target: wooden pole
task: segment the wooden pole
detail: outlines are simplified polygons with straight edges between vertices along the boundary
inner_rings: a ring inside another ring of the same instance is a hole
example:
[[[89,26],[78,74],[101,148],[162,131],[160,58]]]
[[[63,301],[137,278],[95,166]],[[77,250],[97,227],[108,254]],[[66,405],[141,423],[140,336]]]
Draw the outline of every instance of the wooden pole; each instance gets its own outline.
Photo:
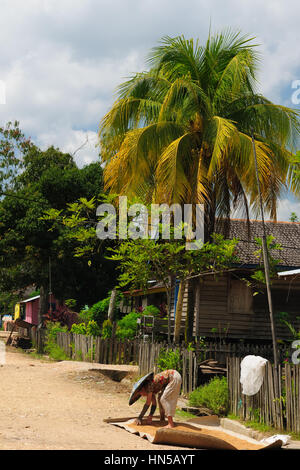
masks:
[[[274,316],[272,298],[271,292],[270,281],[269,261],[268,256],[268,251],[266,237],[266,230],[265,225],[263,205],[258,172],[257,158],[254,138],[252,132],[252,142],[255,165],[257,184],[258,189],[260,206],[262,222],[263,230],[262,244],[263,252],[264,266],[266,282],[267,294],[268,299],[269,313],[271,325],[272,339],[273,346],[274,366],[277,376],[278,366],[277,343]]]
[[[111,294],[108,311],[108,319],[112,321],[110,322],[113,322],[114,316],[115,307],[117,298],[117,290],[118,289],[114,288],[111,293]]]
[[[50,313],[50,317],[51,319],[52,309],[52,280],[51,263],[51,258],[49,255],[49,295]]]

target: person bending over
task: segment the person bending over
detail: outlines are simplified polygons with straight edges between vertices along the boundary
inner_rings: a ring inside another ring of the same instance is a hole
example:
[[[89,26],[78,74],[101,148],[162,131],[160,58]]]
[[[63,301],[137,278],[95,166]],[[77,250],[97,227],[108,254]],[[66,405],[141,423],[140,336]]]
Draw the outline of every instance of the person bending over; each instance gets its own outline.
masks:
[[[175,425],[173,420],[180,391],[182,380],[181,376],[177,370],[166,370],[155,375],[152,380],[148,380],[139,391],[140,396],[146,397],[146,402],[139,416],[135,421],[135,424],[140,425],[142,424],[142,420],[151,404],[150,412],[146,420],[147,424],[151,424],[153,416],[157,406],[157,400],[159,407],[161,421],[164,421],[166,416],[168,421],[167,428],[173,428]]]

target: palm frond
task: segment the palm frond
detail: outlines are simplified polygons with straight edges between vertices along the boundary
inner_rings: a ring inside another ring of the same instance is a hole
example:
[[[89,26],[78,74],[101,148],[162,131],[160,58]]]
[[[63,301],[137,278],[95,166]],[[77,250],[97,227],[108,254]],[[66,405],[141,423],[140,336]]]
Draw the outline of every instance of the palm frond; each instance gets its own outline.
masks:
[[[190,191],[190,182],[188,178],[188,168],[192,163],[194,157],[193,150],[195,147],[195,140],[196,136],[193,133],[187,132],[172,142],[170,144],[163,152],[159,160],[156,173],[157,184],[160,189],[158,196],[160,198],[165,202],[183,202],[189,200],[191,196]]]

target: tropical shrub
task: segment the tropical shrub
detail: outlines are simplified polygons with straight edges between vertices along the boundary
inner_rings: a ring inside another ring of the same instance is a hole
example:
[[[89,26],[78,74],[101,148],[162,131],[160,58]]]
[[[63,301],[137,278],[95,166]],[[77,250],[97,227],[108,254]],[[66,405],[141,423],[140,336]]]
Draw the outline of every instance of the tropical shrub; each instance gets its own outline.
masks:
[[[156,316],[160,315],[160,309],[153,305],[150,305],[146,307],[145,308],[142,312],[143,315]]]
[[[96,321],[92,320],[91,320],[86,323],[83,322],[79,324],[73,324],[71,328],[71,333],[78,334],[80,334],[88,336],[100,336],[101,331],[99,326]]]
[[[95,321],[100,327],[106,319],[108,314],[109,305],[110,301],[111,293],[107,297],[101,300],[90,307],[86,306],[79,314],[79,317],[82,322],[87,323],[91,321]],[[122,295],[122,294],[118,292],[116,301],[115,310],[115,315],[116,315]]]
[[[101,335],[103,339],[107,339],[111,338],[112,334],[112,323],[110,319],[108,319],[103,322],[103,323]]]
[[[69,359],[63,350],[58,346],[56,341],[58,332],[68,332],[68,328],[65,326],[63,326],[56,322],[49,322],[49,320],[46,324],[46,333],[45,348],[45,352],[53,359],[58,361],[65,360]]]
[[[99,326],[96,321],[92,320],[88,322],[86,329],[86,335],[91,336],[100,336],[101,332],[101,330]]]
[[[78,324],[73,324],[71,328],[71,333],[78,334],[86,335],[86,324],[83,322]]]
[[[180,351],[178,348],[174,350],[170,349],[168,350],[164,349],[161,349],[157,360],[157,365],[158,371],[168,370],[169,369],[176,370],[180,373],[182,373],[182,361]]]
[[[227,379],[224,377],[214,377],[210,382],[206,384],[199,387],[192,392],[189,397],[189,405],[192,406],[201,407],[202,406],[209,409],[218,415],[223,415],[227,414],[229,402],[228,397],[228,390]]]
[[[116,337],[122,340],[129,339],[134,339],[137,333],[137,329],[138,325],[137,321],[141,314],[133,311],[125,316],[120,320],[117,322]]]
[[[75,307],[77,303],[78,302],[74,299],[66,299],[68,300],[64,300],[66,301],[64,302],[67,307],[71,309],[75,308]]]

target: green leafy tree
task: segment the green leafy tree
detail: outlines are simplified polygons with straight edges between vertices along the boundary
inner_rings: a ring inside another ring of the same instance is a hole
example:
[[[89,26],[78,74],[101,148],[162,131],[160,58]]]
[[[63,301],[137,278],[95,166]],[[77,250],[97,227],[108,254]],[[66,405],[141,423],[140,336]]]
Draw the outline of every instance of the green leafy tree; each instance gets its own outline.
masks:
[[[97,162],[80,169],[78,169],[71,156],[51,147],[43,152],[35,146],[25,146],[21,155],[15,153],[15,160],[22,160],[14,177],[10,176],[10,185],[0,203],[0,288],[2,292],[10,292],[22,289],[33,284],[40,290],[41,299],[39,318],[48,311],[49,275],[49,260],[51,260],[52,293],[60,300],[72,298],[77,300],[79,308],[86,303],[94,303],[101,293],[106,294],[111,287],[111,282],[114,278],[114,268],[103,256],[103,250],[99,249],[92,257],[73,257],[79,243],[75,238],[70,236],[69,231],[62,225],[54,227],[52,223],[43,218],[46,210],[63,211],[68,204],[75,204],[80,199],[88,200],[101,194],[103,187],[102,168]],[[8,167],[11,159],[7,159]]]
[[[171,294],[173,286],[173,280],[176,276],[181,282],[183,292],[188,278],[194,274],[204,272],[213,272],[227,269],[227,267],[236,261],[235,251],[237,240],[224,240],[223,236],[214,234],[213,237],[213,243],[206,242],[199,250],[187,250],[183,240],[176,240],[156,242],[155,240],[149,239],[129,240],[125,241],[115,248],[110,249],[114,254],[109,258],[119,263],[118,267],[121,271],[119,278],[119,285],[121,288],[128,286],[133,289],[147,289],[149,281],[155,279],[163,284],[166,291],[168,303],[168,317],[169,321],[168,334],[168,338],[170,342],[170,320]],[[182,299],[178,298],[177,304],[176,315],[175,334],[174,338],[175,342],[179,341],[182,307]]]
[[[292,212],[290,216],[290,219],[288,219],[292,222],[298,222],[299,220],[298,215],[294,212]]]
[[[1,193],[11,188],[15,183],[15,175],[19,173],[22,169],[24,164],[23,161],[23,157],[33,146],[32,142],[26,137],[20,129],[18,121],[13,122],[9,122],[4,126],[0,126],[0,189]]]
[[[114,262],[117,269],[121,269],[121,273],[118,279],[120,289],[129,286],[130,288],[147,289],[149,281],[155,279],[163,284],[166,290],[168,306],[168,337],[170,341],[170,320],[171,294],[174,278],[177,277],[181,282],[181,292],[183,292],[188,278],[191,274],[200,272],[204,270],[211,272],[227,269],[228,265],[236,260],[235,253],[236,240],[225,240],[221,235],[213,234],[211,243],[207,242],[200,250],[186,250],[186,238],[176,239],[175,234],[178,235],[180,230],[184,233],[185,226],[180,223],[180,227],[170,227],[170,241],[158,241],[152,238],[127,239],[126,241],[117,243],[115,240],[111,240],[111,245],[106,248],[113,253],[108,259]],[[70,236],[75,238],[79,244],[76,254],[79,257],[93,252],[99,244],[104,242],[96,238],[95,227],[89,225],[86,209],[95,210],[96,206],[96,200],[81,200],[80,203],[70,205],[67,212],[52,210],[47,212],[44,218],[52,222],[54,227],[58,224],[62,224],[70,230]],[[181,318],[183,295],[180,295],[177,303],[175,340],[179,341],[179,329]],[[116,233],[119,233],[117,212],[112,218],[116,228]],[[104,201],[112,204],[117,196],[112,195]],[[163,224],[158,224],[160,233],[164,228]]]

